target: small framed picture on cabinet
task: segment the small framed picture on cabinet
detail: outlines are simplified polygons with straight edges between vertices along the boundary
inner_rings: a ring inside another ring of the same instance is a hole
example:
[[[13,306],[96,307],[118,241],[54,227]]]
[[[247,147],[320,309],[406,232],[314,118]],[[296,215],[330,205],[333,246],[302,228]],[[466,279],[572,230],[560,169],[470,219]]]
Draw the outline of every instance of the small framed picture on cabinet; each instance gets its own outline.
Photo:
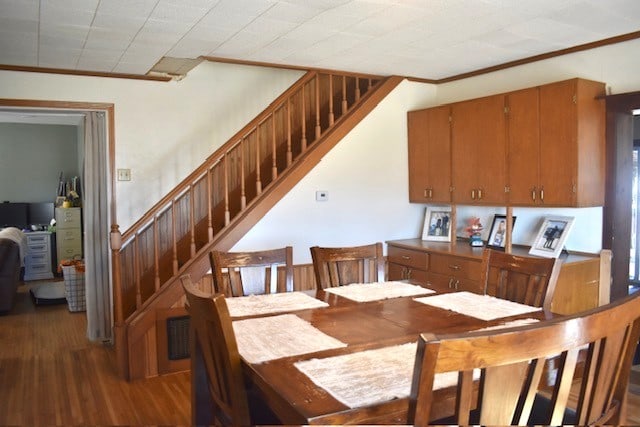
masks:
[[[498,250],[504,251],[506,243],[507,223],[507,219],[506,215],[496,214],[494,217],[491,227],[487,242],[487,247]],[[513,232],[513,227],[515,223],[516,217],[512,215],[512,225],[511,229]]]
[[[574,221],[574,217],[562,216],[546,216],[543,220],[533,244],[530,249],[529,254],[552,258],[558,258],[564,247],[565,242],[572,227]]]
[[[434,206],[432,207],[427,207],[425,217],[422,236],[422,240],[429,241],[434,241],[451,242],[451,206]]]

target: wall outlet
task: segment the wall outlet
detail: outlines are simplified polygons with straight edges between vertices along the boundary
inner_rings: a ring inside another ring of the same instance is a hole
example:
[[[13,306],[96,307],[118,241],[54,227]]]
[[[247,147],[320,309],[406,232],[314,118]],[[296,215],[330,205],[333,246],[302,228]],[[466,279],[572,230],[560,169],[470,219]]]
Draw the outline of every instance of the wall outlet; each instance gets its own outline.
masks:
[[[327,201],[328,199],[328,191],[322,190],[320,191],[316,191],[316,201]]]
[[[120,181],[130,181],[131,179],[131,169],[117,169],[117,180]]]

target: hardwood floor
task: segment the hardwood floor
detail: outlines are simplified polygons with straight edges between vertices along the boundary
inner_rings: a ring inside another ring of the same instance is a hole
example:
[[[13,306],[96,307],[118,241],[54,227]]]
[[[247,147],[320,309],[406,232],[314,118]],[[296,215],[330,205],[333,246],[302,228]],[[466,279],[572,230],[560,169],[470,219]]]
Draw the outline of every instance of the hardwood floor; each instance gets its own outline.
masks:
[[[70,313],[65,305],[34,307],[28,293],[28,286],[21,284],[14,309],[8,314],[0,317],[0,425],[22,425],[26,426],[59,425],[190,425],[190,373],[180,373],[131,382],[123,381],[117,374],[113,347],[89,342],[86,338],[86,317],[84,313]],[[630,388],[627,425],[640,425],[640,385],[632,384]]]
[[[86,338],[86,317],[84,313],[70,313],[65,305],[34,307],[28,293],[28,286],[21,284],[14,309],[8,314],[0,317],[0,425],[177,425],[190,425],[190,373],[174,374],[130,383],[122,380],[117,374],[113,347],[89,342]]]

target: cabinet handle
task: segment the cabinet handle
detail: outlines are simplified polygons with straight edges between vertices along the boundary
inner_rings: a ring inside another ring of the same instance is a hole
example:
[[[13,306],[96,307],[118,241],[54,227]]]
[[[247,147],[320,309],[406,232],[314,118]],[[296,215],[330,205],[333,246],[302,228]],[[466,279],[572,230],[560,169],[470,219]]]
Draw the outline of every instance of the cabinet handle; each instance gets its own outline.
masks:
[[[482,199],[482,195],[483,191],[482,189],[478,189],[478,198],[479,200]]]
[[[433,198],[433,191],[431,187],[428,191],[429,191],[429,198]]]
[[[428,191],[428,189],[424,189],[423,196],[424,198],[428,198],[429,197],[428,194],[429,189]]]
[[[540,200],[543,201],[544,201],[544,189],[545,188],[541,187],[540,192]]]
[[[460,270],[461,267],[458,265],[449,265],[449,268],[453,270]]]
[[[406,277],[407,281],[409,279],[411,279],[412,269],[407,269],[407,273]]]
[[[409,260],[412,258],[409,256],[404,255],[400,257],[404,260]]]
[[[471,199],[474,200],[475,200],[476,196],[475,189],[472,189],[471,192]]]
[[[458,290],[459,280],[456,280],[454,286],[455,290]]]
[[[448,287],[450,290],[453,286],[453,284],[454,278],[450,278],[449,282],[448,283]]]
[[[532,191],[531,192],[531,196],[533,201],[537,200],[536,199],[536,189],[537,191],[536,187],[533,187]]]

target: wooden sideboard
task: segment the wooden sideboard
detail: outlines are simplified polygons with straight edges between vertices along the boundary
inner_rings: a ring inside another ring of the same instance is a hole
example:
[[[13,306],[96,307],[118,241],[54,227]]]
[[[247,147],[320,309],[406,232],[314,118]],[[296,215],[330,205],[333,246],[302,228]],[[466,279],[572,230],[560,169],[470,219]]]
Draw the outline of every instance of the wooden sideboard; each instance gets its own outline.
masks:
[[[387,257],[388,267],[388,280],[396,280],[409,279],[421,284],[444,288],[469,291],[479,293],[484,293],[480,280],[483,247],[471,247],[465,240],[454,244],[446,242],[430,242],[416,238],[387,241],[388,249]],[[599,287],[601,282],[608,284],[606,277],[610,277],[610,260],[603,259],[599,254],[562,254],[560,258],[563,262],[552,305],[552,311],[559,314],[569,314],[595,307],[609,302],[609,291],[608,286]],[[512,253],[529,256],[527,247],[514,247]]]

